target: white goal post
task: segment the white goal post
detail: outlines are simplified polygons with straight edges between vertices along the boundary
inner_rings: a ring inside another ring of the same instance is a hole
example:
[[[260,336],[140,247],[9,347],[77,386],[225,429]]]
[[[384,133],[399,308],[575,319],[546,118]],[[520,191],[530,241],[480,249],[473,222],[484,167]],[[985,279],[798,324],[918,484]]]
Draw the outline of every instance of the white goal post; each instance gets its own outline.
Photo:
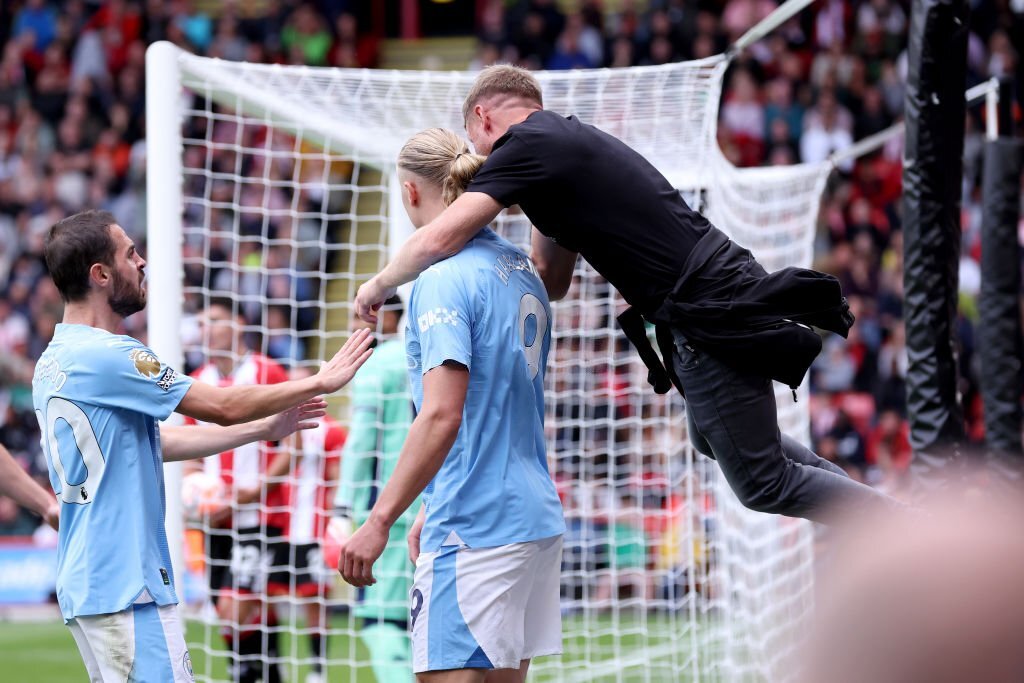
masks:
[[[461,104],[474,74],[330,69],[228,62],[191,55],[159,42],[147,53],[147,185],[149,288],[149,344],[164,360],[179,367],[206,354],[202,339],[187,331],[197,309],[219,295],[234,297],[257,351],[271,352],[273,340],[288,339],[292,365],[313,367],[344,340],[354,287],[382,267],[408,227],[390,179],[398,149],[411,134],[433,125],[462,131]],[[749,512],[739,505],[714,463],[694,453],[686,441],[682,401],[676,396],[655,396],[647,385],[645,369],[613,321],[623,301],[589,266],[580,262],[569,298],[555,305],[547,389],[550,460],[570,521],[563,572],[564,656],[539,660],[532,669],[534,680],[594,681],[779,681],[793,675],[788,659],[813,602],[812,529],[806,522]],[[539,72],[547,108],[598,125],[643,153],[718,226],[755,253],[767,268],[811,265],[813,230],[830,163],[766,169],[735,169],[721,156],[714,139],[726,55],[693,62],[615,70]],[[329,624],[328,668],[332,677],[345,681],[369,674],[357,622],[345,613],[355,598],[340,586],[318,605]],[[270,596],[284,623],[259,627],[294,634],[276,662],[297,676],[312,663],[302,639],[301,596]],[[201,595],[192,612],[205,627],[190,641],[198,681],[220,680],[222,645]],[[178,480],[168,466],[168,528],[179,586],[186,575]],[[809,438],[806,388],[795,404],[788,390],[778,392],[781,428],[800,440]],[[495,227],[509,238],[525,245],[530,229],[521,213],[505,212]]]

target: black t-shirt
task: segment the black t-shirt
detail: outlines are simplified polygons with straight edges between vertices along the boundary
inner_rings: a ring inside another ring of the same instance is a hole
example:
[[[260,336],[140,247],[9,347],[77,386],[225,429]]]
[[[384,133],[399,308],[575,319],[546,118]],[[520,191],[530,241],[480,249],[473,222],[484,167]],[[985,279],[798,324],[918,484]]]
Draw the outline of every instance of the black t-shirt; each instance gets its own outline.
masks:
[[[518,204],[536,228],[564,248],[578,252],[622,294],[627,301],[645,311],[658,307],[676,282],[685,259],[710,224],[704,217],[689,208],[678,192],[654,166],[620,140],[571,116],[566,118],[549,111],[538,111],[512,127],[495,142],[492,152],[469,186],[468,191],[485,193],[507,207]]]

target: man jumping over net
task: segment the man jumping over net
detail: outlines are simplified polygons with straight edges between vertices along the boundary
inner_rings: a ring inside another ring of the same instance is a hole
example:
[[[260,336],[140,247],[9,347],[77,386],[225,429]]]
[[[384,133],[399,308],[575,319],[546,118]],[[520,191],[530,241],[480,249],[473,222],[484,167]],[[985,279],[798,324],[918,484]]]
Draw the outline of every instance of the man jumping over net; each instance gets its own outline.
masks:
[[[481,71],[463,105],[466,130],[478,153],[489,156],[463,195],[434,220],[411,236],[384,270],[358,289],[355,304],[358,316],[374,322],[376,309],[401,285],[412,280],[434,263],[455,253],[503,209],[518,204],[534,225],[531,255],[552,299],[564,297],[579,253],[634,307],[619,319],[651,371],[650,380],[662,394],[673,384],[686,396],[690,439],[697,451],[716,459],[739,500],[750,509],[824,521],[834,508],[889,503],[892,499],[847,477],[841,469],[779,431],[772,379],[797,387],[822,344],[810,324],[845,336],[853,322],[836,278],[806,269],[787,268],[769,275],[753,256],[689,207],[669,181],[641,155],[616,138],[576,119],[544,110],[540,84],[527,70],[500,64]],[[656,323],[664,364],[651,347],[643,328],[643,319]]]

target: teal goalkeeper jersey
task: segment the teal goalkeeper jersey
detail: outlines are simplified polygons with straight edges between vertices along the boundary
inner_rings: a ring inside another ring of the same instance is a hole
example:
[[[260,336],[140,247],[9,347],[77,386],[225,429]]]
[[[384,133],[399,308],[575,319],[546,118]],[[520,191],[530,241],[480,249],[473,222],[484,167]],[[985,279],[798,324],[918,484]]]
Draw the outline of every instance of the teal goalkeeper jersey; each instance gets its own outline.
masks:
[[[164,523],[165,509],[163,470],[158,421],[168,418],[188,391],[193,381],[160,362],[139,340],[87,326],[60,324],[36,366],[33,381],[33,402],[41,430],[51,484],[61,503],[58,548],[57,597],[64,619],[117,612],[140,600],[165,605],[177,603]]]
[[[399,340],[380,342],[369,360],[358,371],[351,384],[351,417],[335,499],[335,506],[349,509],[356,526],[364,523],[381,490],[394,471],[412,420],[412,405],[408,382],[404,345]],[[409,560],[406,535],[420,507],[417,500],[392,527],[385,550],[373,567],[377,583],[362,590],[360,599],[354,610],[354,615],[370,622],[381,620],[405,621],[408,617],[408,595],[412,582],[412,565]]]
[[[412,403],[408,383],[404,346],[401,341],[391,340],[379,344],[370,358],[358,371],[351,384],[351,416],[348,435],[342,457],[341,472],[335,497],[335,506],[351,510],[354,521],[360,524],[366,519],[381,490],[394,470],[412,420]],[[402,519],[401,524],[409,524],[419,510],[415,503]]]
[[[416,279],[410,301],[406,339],[410,377],[416,408],[422,408],[424,375],[449,360],[469,368],[469,381],[462,422],[454,444],[443,465],[425,491],[426,517],[420,544],[425,553],[454,542],[478,548],[537,540],[565,533],[562,508],[548,470],[544,430],[544,371],[550,344],[551,316],[547,294],[528,256],[488,228],[480,231],[459,253],[428,268]]]

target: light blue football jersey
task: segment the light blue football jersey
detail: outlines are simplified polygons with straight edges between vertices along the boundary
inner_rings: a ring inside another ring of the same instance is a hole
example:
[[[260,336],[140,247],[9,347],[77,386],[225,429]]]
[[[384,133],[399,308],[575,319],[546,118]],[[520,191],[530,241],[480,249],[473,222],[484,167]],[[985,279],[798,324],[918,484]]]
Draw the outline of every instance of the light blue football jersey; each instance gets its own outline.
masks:
[[[545,447],[543,377],[550,344],[551,314],[547,294],[528,256],[489,229],[482,230],[459,253],[432,266],[415,281],[410,301],[406,340],[412,390],[417,412],[423,407],[423,375],[450,359],[469,368],[469,383],[462,422],[457,438],[443,465],[425,491],[426,517],[420,545],[427,552],[459,540],[470,547],[488,547],[537,540],[561,534],[565,529],[562,508],[548,470]]]
[[[65,621],[80,616],[119,612],[140,599],[162,605],[177,603],[164,523],[165,509],[163,469],[158,422],[170,416],[189,389],[193,381],[160,362],[140,341],[89,326],[58,324],[52,340],[37,363],[33,379],[33,402],[41,430],[51,484],[61,503],[58,554],[57,597]]]

